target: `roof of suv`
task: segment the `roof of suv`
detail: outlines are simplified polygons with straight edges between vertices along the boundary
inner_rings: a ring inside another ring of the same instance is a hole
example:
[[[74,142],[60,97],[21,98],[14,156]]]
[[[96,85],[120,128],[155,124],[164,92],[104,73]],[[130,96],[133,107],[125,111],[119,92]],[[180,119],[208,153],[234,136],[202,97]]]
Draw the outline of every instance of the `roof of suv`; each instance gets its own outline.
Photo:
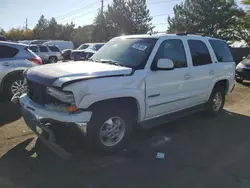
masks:
[[[158,39],[162,37],[180,37],[195,38],[200,39],[204,38],[209,39],[222,40],[220,39],[207,36],[198,35],[194,34],[187,34],[183,33],[182,35],[182,33],[178,34],[169,34],[163,33],[160,33],[156,34],[151,34],[153,35],[148,34],[136,35],[132,35],[120,36],[116,38],[153,38]]]

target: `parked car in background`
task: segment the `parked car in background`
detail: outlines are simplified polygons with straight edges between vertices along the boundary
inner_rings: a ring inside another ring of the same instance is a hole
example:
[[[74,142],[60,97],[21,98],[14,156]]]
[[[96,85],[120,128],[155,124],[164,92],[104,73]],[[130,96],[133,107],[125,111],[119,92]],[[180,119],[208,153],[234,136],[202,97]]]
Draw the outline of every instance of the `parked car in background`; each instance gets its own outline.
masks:
[[[250,54],[247,58],[243,57],[243,59],[236,67],[236,81],[240,83],[241,83],[245,80],[250,80]]]
[[[7,41],[7,38],[1,35],[0,36],[0,41]]]
[[[76,61],[81,60],[86,60],[88,59],[100,49],[105,43],[93,43],[89,45],[88,48],[81,50],[72,50],[71,55],[71,59]]]
[[[21,43],[30,45],[34,44],[38,45],[42,45],[44,43],[48,41],[49,40],[24,40],[22,41],[18,41],[18,43]]]
[[[130,139],[131,132],[140,126],[148,128],[168,122],[204,110],[208,116],[216,116],[222,111],[226,95],[234,89],[235,71],[235,63],[226,42],[219,39],[195,35],[181,34],[162,34],[160,35],[145,35],[125,36],[114,38],[104,45],[102,49],[92,56],[91,61],[48,65],[28,69],[25,75],[28,85],[28,92],[20,97],[24,119],[27,124],[49,148],[65,158],[69,157],[68,152],[63,149],[59,141],[55,138],[68,136],[75,137],[69,130],[77,128],[86,141],[85,143],[99,152],[109,154],[123,148]],[[53,126],[53,121],[61,123]]]
[[[78,50],[83,50],[87,48],[92,44],[90,43],[83,43],[85,44],[81,44],[78,48],[75,49]]]
[[[43,60],[44,64],[51,63],[58,63],[56,62],[63,59],[62,54],[62,53],[58,47],[56,46],[39,45],[30,45],[29,48],[31,50],[35,53]]]
[[[70,59],[72,49],[66,49],[62,51],[63,60],[71,60],[71,57]]]
[[[39,65],[43,64],[41,58],[36,55],[36,54],[29,50],[27,45],[9,42],[0,42],[0,90],[1,94],[3,92],[7,98],[11,98],[15,93],[16,91],[22,87],[24,83],[23,72],[26,68],[29,68],[35,65]]]
[[[58,47],[61,51],[67,49],[73,49],[74,47],[73,42],[71,41],[55,40],[52,40],[48,41],[42,44],[45,45],[54,45]]]

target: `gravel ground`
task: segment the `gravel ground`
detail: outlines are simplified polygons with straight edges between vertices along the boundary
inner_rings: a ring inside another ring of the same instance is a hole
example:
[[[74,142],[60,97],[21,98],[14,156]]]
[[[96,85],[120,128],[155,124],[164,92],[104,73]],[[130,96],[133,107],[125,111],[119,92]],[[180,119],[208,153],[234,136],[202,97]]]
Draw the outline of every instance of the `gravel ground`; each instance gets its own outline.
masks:
[[[243,85],[237,85],[234,92],[228,96],[225,108],[222,114],[215,118],[208,118],[199,114],[181,119],[177,121],[146,131],[139,132],[134,135],[130,146],[125,150],[115,155],[102,157],[93,155],[84,150],[78,151],[75,154],[70,160],[63,160],[57,156],[39,142],[35,143],[36,139],[34,135],[25,124],[19,112],[19,107],[8,102],[4,102],[0,103],[1,110],[0,117],[0,188],[53,188],[58,187],[63,188],[70,187],[74,188],[83,187],[117,187],[122,188],[133,187],[182,188],[212,188],[250,188],[250,135],[250,84],[247,83]],[[155,159],[158,151],[166,154],[164,159]]]

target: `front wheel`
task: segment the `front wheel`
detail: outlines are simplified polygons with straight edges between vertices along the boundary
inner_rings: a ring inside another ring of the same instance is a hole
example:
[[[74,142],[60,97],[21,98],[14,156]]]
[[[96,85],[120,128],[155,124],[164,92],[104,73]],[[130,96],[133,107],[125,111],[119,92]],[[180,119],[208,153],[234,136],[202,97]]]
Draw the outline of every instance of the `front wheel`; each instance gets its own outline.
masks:
[[[128,140],[131,134],[132,130],[132,126],[135,121],[132,114],[125,108],[122,107],[118,108],[114,107],[112,108],[100,108],[96,111],[94,111],[93,116],[88,126],[87,138],[87,142],[90,147],[99,153],[110,154],[122,149]]]
[[[224,106],[225,100],[225,92],[224,88],[220,86],[216,86],[213,90],[208,102],[207,102],[206,106],[207,110],[206,108],[206,113],[211,116],[215,116],[219,114],[222,110]]]
[[[16,74],[18,75],[14,75],[7,79],[5,83],[4,84],[4,88],[5,96],[8,98],[6,99],[11,99],[18,90],[24,86],[24,77],[20,74]]]

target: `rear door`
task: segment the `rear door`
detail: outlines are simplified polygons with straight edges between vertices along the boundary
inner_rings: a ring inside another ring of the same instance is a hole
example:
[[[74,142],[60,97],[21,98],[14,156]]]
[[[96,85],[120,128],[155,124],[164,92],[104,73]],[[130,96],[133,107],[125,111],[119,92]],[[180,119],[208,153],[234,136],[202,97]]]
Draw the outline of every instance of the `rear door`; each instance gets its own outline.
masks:
[[[11,70],[14,66],[14,58],[17,54],[20,51],[17,49],[9,46],[1,45],[0,43],[0,53],[1,51],[0,56],[0,84],[2,79],[8,72],[10,72]]]
[[[209,42],[214,52],[216,60],[217,63],[215,64],[216,68],[215,74],[216,72],[216,78],[218,79],[223,75],[227,77],[230,83],[229,84],[230,88],[228,88],[230,92],[234,84],[235,76],[235,69],[236,65],[234,61],[233,57],[229,48],[226,42],[221,40],[214,39],[210,39]]]
[[[209,89],[213,81],[216,74],[217,69],[216,71],[214,64],[215,64],[212,54],[211,48],[208,48],[208,42],[204,40],[192,39],[188,39],[186,42],[190,52],[189,60],[191,63],[190,71],[188,77],[186,77],[186,79],[189,84],[188,83],[189,91],[190,95],[194,97],[190,98],[189,103],[191,105],[203,103],[207,100],[208,92],[209,94]]]

